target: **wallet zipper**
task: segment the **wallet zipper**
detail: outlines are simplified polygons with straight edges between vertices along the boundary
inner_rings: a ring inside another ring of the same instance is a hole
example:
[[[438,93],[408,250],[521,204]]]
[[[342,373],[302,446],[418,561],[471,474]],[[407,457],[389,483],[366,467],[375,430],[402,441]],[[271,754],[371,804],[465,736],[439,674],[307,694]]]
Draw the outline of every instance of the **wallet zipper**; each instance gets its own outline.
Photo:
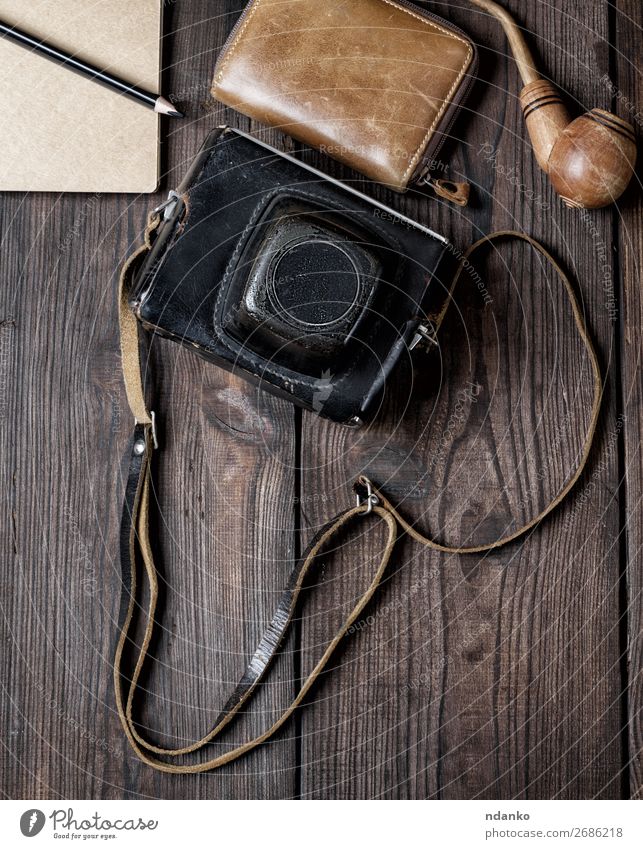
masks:
[[[257,0],[250,0],[244,8],[225,41],[215,64],[214,73],[213,75],[215,79],[219,70],[219,66],[229,47],[233,41],[251,9]]]
[[[431,174],[430,166],[447,141],[451,130],[457,119],[459,111],[473,87],[478,61],[476,48],[471,39],[462,29],[432,12],[423,9],[408,0],[397,0],[398,4],[429,20],[439,23],[442,27],[459,35],[468,43],[472,44],[474,55],[466,77],[442,118],[434,136],[440,131],[439,136],[434,145],[430,143],[421,158],[408,185],[431,186],[438,195],[460,205],[467,206],[470,185],[467,181],[461,182],[450,180],[436,180]],[[450,183],[455,187],[455,192],[447,188]]]
[[[434,186],[435,181],[430,175],[430,165],[447,141],[451,130],[457,119],[460,108],[466,100],[475,82],[475,73],[478,63],[476,48],[471,39],[461,28],[447,21],[436,14],[420,8],[408,0],[397,0],[399,5],[411,9],[418,14],[441,25],[445,28],[459,35],[468,43],[472,44],[474,55],[465,80],[463,81],[442,118],[438,129],[440,133],[435,145],[430,143],[417,166],[409,184],[428,185]]]
[[[469,74],[468,79],[459,89],[458,93],[449,106],[442,120],[446,122],[444,129],[440,129],[440,137],[434,146],[429,145],[418,165],[410,183],[431,184],[432,180],[427,178],[430,171],[430,166],[449,138],[450,133],[458,117],[460,108],[466,100],[475,82],[475,74]],[[472,66],[474,71],[477,64],[474,59]]]
[[[438,179],[433,176],[431,167],[444,146],[449,140],[451,131],[458,118],[460,109],[468,97],[475,82],[475,73],[477,66],[477,57],[474,53],[474,59],[471,65],[471,71],[442,118],[445,123],[444,129],[440,129],[440,136],[434,146],[429,145],[422,157],[408,185],[430,186],[437,195],[464,207],[468,204],[470,189],[470,184],[467,180],[461,181],[449,179],[448,175],[445,179]]]

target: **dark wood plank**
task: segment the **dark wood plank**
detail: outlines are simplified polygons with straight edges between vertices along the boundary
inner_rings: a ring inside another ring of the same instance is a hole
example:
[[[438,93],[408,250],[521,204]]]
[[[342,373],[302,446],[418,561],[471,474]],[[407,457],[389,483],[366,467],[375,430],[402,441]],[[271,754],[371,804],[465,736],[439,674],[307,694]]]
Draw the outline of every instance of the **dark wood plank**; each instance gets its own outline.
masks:
[[[613,349],[617,328],[610,320],[596,278],[599,244],[611,245],[611,213],[592,214],[589,227],[578,214],[563,209],[538,170],[527,143],[517,101],[520,82],[497,25],[463,4],[430,4],[484,43],[480,83],[458,128],[463,142],[452,154],[453,172],[467,174],[478,186],[476,202],[464,212],[411,198],[390,198],[464,247],[481,233],[507,227],[523,229],[548,245],[576,277],[608,378],[600,433],[587,474],[566,506],[522,543],[485,557],[443,557],[404,543],[387,587],[344,652],[339,669],[329,675],[302,717],[302,795],[307,798],[565,798],[616,797],[620,794],[619,591],[617,473]],[[524,249],[505,245],[479,265],[495,301],[484,310],[475,291],[462,283],[444,333],[442,358],[403,378],[380,422],[364,432],[341,431],[309,415],[303,421],[303,492],[324,494],[305,503],[302,523],[306,537],[333,511],[351,502],[350,483],[364,468],[396,498],[407,515],[445,540],[490,540],[537,511],[561,484],[578,454],[591,392],[588,365],[575,339],[569,311],[557,281]],[[594,71],[608,39],[607,3],[597,1],[559,4],[507,4],[533,33],[546,70],[578,100],[592,107],[607,100]],[[337,558],[308,602],[314,615],[303,627],[303,668],[310,666],[328,629],[350,605],[378,541],[363,534]],[[478,386],[474,399],[467,398],[467,384]]]
[[[623,433],[626,489],[624,543],[627,559],[627,612],[623,619],[624,639],[627,644],[626,668],[629,672],[629,742],[630,792],[633,798],[643,798],[643,636],[643,582],[640,565],[641,549],[643,545],[643,524],[641,520],[641,495],[643,491],[643,468],[641,447],[643,443],[643,393],[641,383],[641,360],[643,353],[643,299],[641,295],[641,270],[643,259],[643,205],[641,199],[641,166],[639,161],[637,178],[625,198],[619,218],[619,244],[623,279],[621,339],[623,413],[625,417]],[[604,83],[610,88],[616,113],[633,124],[639,138],[643,127],[641,71],[643,64],[643,49],[641,43],[641,4],[630,0],[621,0],[615,4],[616,53],[616,72]]]
[[[3,701],[3,794],[17,798],[111,798],[140,796],[176,798],[288,798],[294,794],[294,746],[292,731],[243,761],[209,776],[164,777],[139,764],[129,751],[115,714],[111,674],[119,586],[118,529],[123,483],[122,462],[132,427],[120,375],[116,315],[116,266],[139,239],[148,209],[158,198],[15,195],[2,198],[3,278],[0,331],[2,390],[2,534],[4,627],[3,682],[8,694]],[[158,480],[160,515],[157,525],[168,597],[158,649],[160,662],[146,681],[151,695],[144,719],[154,736],[169,742],[196,738],[206,731],[241,672],[270,616],[289,569],[293,551],[294,434],[292,406],[249,391],[246,386],[173,346],[155,342],[152,351],[164,441]],[[166,127],[164,191],[176,184],[209,128],[225,117],[206,99],[215,57],[240,10],[240,2],[166,4],[166,88],[187,108],[188,118]],[[292,694],[292,658],[287,652],[252,710],[225,738],[227,744],[260,732]]]
[[[520,226],[552,247],[577,277],[608,379],[600,437],[589,469],[572,500],[525,543],[485,558],[443,558],[403,543],[384,590],[299,718],[274,743],[222,772],[200,777],[160,777],[131,759],[114,714],[110,667],[116,607],[118,503],[122,490],[122,456],[130,428],[117,357],[113,270],[139,234],[150,199],[4,195],[0,209],[4,268],[0,307],[0,472],[2,584],[2,722],[6,732],[1,765],[3,795],[14,797],[288,798],[613,797],[621,794],[623,703],[619,660],[618,465],[619,424],[615,374],[617,330],[596,272],[613,234],[611,212],[584,218],[562,209],[535,168],[517,109],[518,80],[500,32],[468,6],[431,5],[489,45],[468,120],[462,121],[451,165],[479,183],[477,202],[463,214],[420,199],[383,196],[465,245],[479,233],[505,226]],[[350,482],[364,467],[400,501],[405,512],[448,539],[487,538],[537,509],[562,480],[578,448],[589,389],[586,366],[560,291],[534,259],[507,246],[481,264],[495,297],[488,311],[462,287],[445,331],[444,360],[428,363],[410,396],[410,374],[404,375],[379,424],[363,433],[350,433],[305,415],[301,435],[301,494],[295,476],[297,418],[292,411],[171,346],[154,343],[153,358],[166,434],[158,487],[164,517],[158,527],[170,597],[159,652],[166,666],[151,674],[147,723],[165,739],[199,735],[241,668],[273,606],[293,553],[296,509],[306,538],[334,511],[351,502]],[[212,5],[200,1],[166,6],[166,90],[187,108],[189,121],[167,128],[164,189],[176,184],[206,131],[224,118],[245,127],[244,119],[214,108],[207,91],[216,53],[240,12],[241,0]],[[611,95],[600,77],[610,69],[608,3],[573,0],[557,11],[542,3],[527,11],[509,3],[531,29],[547,70],[585,106],[608,105]],[[377,535],[363,537],[364,525],[341,556],[325,561],[306,605],[301,668],[304,672],[362,584],[377,552]],[[624,386],[629,509],[636,510],[641,487],[638,361],[640,209],[631,204],[626,213]],[[291,694],[300,665],[291,643],[254,710],[226,739],[236,740],[263,727]],[[630,673],[640,668],[640,578],[636,575],[637,524],[629,524]],[[640,680],[632,675],[630,739],[632,792],[640,794]],[[632,5],[620,0],[619,38],[633,57]],[[623,91],[634,92],[635,72],[626,66]],[[300,774],[294,736],[302,733]],[[513,167],[526,192],[512,187]],[[537,210],[528,190],[548,208]],[[516,272],[508,282],[503,260]]]

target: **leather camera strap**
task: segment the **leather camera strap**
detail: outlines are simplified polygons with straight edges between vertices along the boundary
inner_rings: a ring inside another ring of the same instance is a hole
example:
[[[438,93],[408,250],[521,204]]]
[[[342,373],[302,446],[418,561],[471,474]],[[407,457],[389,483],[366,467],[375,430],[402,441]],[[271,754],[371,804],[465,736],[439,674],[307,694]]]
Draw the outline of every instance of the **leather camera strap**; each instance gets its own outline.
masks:
[[[336,516],[318,532],[292,571],[273,618],[237,687],[215,720],[211,730],[198,741],[180,748],[165,748],[147,741],[139,732],[133,716],[134,702],[154,630],[158,596],[158,577],[151,546],[149,520],[152,454],[157,447],[154,415],[146,406],[140,358],[140,325],[128,306],[129,285],[136,268],[151,245],[160,221],[158,214],[153,214],[148,224],[144,244],[124,265],[120,276],[119,315],[123,372],[128,400],[135,419],[135,424],[121,525],[120,548],[122,572],[122,594],[119,617],[119,630],[114,663],[114,682],[118,714],[130,744],[137,755],[147,765],[166,773],[197,773],[211,770],[235,760],[267,740],[287,721],[307,695],[342,639],[372,598],[383,578],[400,530],[427,547],[449,554],[475,554],[498,548],[520,537],[532,529],[560,504],[578,480],[587,462],[600,411],[602,384],[598,361],[571,283],[551,255],[536,241],[517,231],[501,231],[480,239],[463,254],[453,282],[453,288],[472,254],[482,247],[498,239],[515,238],[527,242],[553,266],[567,294],[577,330],[588,355],[593,372],[594,392],[590,419],[578,465],[558,494],[537,516],[514,532],[492,543],[468,547],[443,544],[421,533],[401,515],[381,491],[363,476],[354,484],[359,503]],[[329,641],[316,665],[304,680],[298,693],[278,719],[262,734],[226,752],[197,763],[177,763],[160,758],[180,758],[201,751],[219,735],[251,697],[276,654],[291,624],[301,590],[314,562],[347,527],[356,521],[380,519],[386,527],[387,537],[379,562],[367,587],[340,628]],[[132,632],[137,610],[143,606],[143,594],[138,592],[137,565],[140,561],[147,580],[147,608],[144,615],[145,627],[140,645],[136,644]],[[126,648],[133,653],[129,674],[124,669]]]

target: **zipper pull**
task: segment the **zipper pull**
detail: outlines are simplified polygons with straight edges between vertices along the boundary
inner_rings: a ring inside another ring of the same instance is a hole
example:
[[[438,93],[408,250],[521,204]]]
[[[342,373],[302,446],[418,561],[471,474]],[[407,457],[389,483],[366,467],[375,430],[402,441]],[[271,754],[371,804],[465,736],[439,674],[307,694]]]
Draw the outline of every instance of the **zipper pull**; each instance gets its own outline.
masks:
[[[431,186],[436,194],[438,196],[462,207],[467,206],[470,194],[470,184],[467,182],[458,182],[446,179],[435,179],[428,172],[423,179],[424,184]]]

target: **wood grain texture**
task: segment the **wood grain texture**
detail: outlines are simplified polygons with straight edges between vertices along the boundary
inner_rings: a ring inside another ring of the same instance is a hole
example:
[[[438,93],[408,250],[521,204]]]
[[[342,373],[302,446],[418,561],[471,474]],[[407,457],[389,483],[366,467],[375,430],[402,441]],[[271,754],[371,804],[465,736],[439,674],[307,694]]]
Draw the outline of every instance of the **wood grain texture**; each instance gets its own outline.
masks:
[[[606,378],[600,433],[587,471],[568,503],[525,541],[485,557],[443,557],[402,541],[383,589],[295,719],[271,744],[219,772],[198,776],[163,776],[146,769],[131,756],[115,714],[111,678],[119,567],[117,549],[124,452],[132,429],[119,370],[114,270],[139,236],[153,197],[4,195],[0,204],[3,268],[0,307],[0,509],[2,726],[1,793],[10,798],[613,798],[626,794],[628,761],[632,793],[641,795],[641,583],[639,571],[641,467],[640,297],[641,209],[636,192],[624,198],[622,219],[608,210],[583,216],[561,207],[528,146],[518,100],[520,81],[498,26],[464,2],[425,4],[469,31],[484,47],[478,86],[454,132],[460,142],[441,154],[455,176],[474,182],[474,203],[464,211],[415,195],[375,194],[465,246],[482,234],[508,226],[544,241],[576,280]],[[377,423],[363,432],[341,429],[258,392],[169,343],[154,341],[150,358],[164,441],[158,471],[158,537],[167,597],[156,667],[145,679],[150,696],[141,717],[153,736],[169,743],[201,735],[233,684],[275,605],[294,553],[329,516],[352,502],[351,481],[364,469],[421,525],[447,541],[488,540],[537,511],[564,480],[580,448],[591,390],[589,371],[560,284],[525,247],[505,244],[480,256],[477,268],[494,301],[486,308],[475,284],[463,280],[444,329],[442,351],[414,371],[405,363]],[[613,95],[601,77],[616,68],[619,89],[634,103],[637,88],[635,0],[620,0],[615,21],[605,0],[525,4],[506,2],[527,29],[540,66],[563,88],[573,110],[612,106]],[[242,1],[166,3],[163,90],[187,111],[187,119],[164,127],[162,190],[176,186],[209,128],[226,121],[247,130],[248,121],[213,104],[207,92],[218,51],[241,11]],[[379,532],[363,524],[334,556],[324,557],[303,605],[303,620],[248,715],[225,735],[228,744],[261,730],[284,705],[363,585],[381,544]],[[626,553],[629,558],[629,706],[623,696],[628,671],[622,660]],[[619,297],[614,239],[622,250],[623,311],[614,317],[611,296]],[[308,151],[298,154],[340,176],[342,168]],[[627,62],[608,46],[615,31]],[[620,469],[627,469],[627,503],[619,485]],[[627,507],[627,547],[618,540]],[[263,137],[287,147],[288,140],[268,132]]]
[[[303,797],[467,798],[612,797],[620,794],[620,673],[618,661],[619,561],[613,542],[618,532],[616,456],[610,457],[609,435],[615,428],[615,396],[608,389],[599,439],[588,471],[571,502],[523,543],[486,557],[444,557],[405,544],[385,596],[372,607],[370,620],[347,648],[341,669],[320,690],[316,704],[302,716]],[[306,415],[302,438],[304,491],[320,490],[332,503],[313,502],[305,512],[305,533],[348,499],[351,479],[364,470],[396,497],[406,514],[447,541],[489,541],[536,512],[561,485],[578,453],[591,389],[587,364],[576,341],[561,287],[524,248],[506,245],[479,265],[494,303],[483,309],[476,288],[462,284],[444,331],[443,359],[431,361],[401,382],[377,425],[362,433],[344,432]],[[459,213],[430,201],[406,201],[416,215],[463,247],[480,233],[505,228],[524,229],[552,248],[577,279],[611,387],[614,376],[611,352],[615,336],[595,280],[596,238],[611,244],[611,215],[597,214],[595,238],[578,216],[564,210],[536,166],[526,139],[517,97],[521,86],[499,30],[481,15],[449,5],[448,14],[484,44],[481,75],[496,86],[480,84],[471,99],[468,120],[460,125],[464,143],[453,155],[454,177],[464,172],[477,183],[477,204]],[[557,45],[570,43],[579,20],[598,38],[608,39],[606,10],[602,3],[567,3],[564,14],[540,3],[529,10],[526,26],[544,37],[536,42],[552,75],[580,99],[595,104],[602,94],[586,72],[595,61],[590,40],[574,41],[573,59]],[[316,615],[304,626],[305,667],[329,620],[356,594],[356,568],[377,545],[363,537],[334,567],[331,591],[312,604]]]
[[[3,200],[4,276],[2,317],[12,317],[0,330],[3,353],[3,495],[7,505],[3,552],[10,586],[3,596],[10,651],[3,681],[10,697],[2,702],[7,732],[2,775],[12,776],[3,793],[16,797],[288,798],[293,795],[294,745],[291,731],[247,759],[214,774],[179,778],[160,775],[141,765],[127,747],[115,712],[111,671],[119,588],[118,533],[124,480],[122,463],[132,428],[120,374],[116,313],[116,267],[139,240],[148,209],[164,195],[156,197],[6,196]],[[293,558],[294,414],[290,405],[248,392],[245,385],[172,346],[154,341],[151,352],[163,443],[157,478],[159,509],[156,522],[166,599],[157,663],[145,680],[149,695],[141,719],[152,737],[171,744],[203,735],[233,688],[272,612]],[[211,77],[215,56],[239,10],[235,3],[210,3],[168,4],[166,19],[166,87],[188,110],[187,120],[168,125],[163,191],[176,184],[210,127],[225,117],[202,105],[206,92],[195,89]],[[293,693],[292,657],[287,651],[251,713],[223,738],[226,745],[263,730]]]
[[[629,712],[628,752],[630,771],[630,792],[633,798],[643,799],[643,719],[641,707],[643,700],[643,580],[640,563],[643,544],[643,525],[641,519],[641,500],[643,489],[643,389],[641,385],[641,369],[643,353],[643,298],[641,292],[643,257],[643,205],[641,201],[642,170],[640,161],[637,176],[623,204],[622,214],[619,218],[619,250],[622,274],[621,356],[622,368],[622,409],[625,420],[623,433],[624,445],[623,468],[626,485],[626,497],[623,509],[624,524],[622,544],[627,581],[623,596],[628,608],[622,622],[624,631],[623,662],[629,674],[629,690],[627,696]],[[616,59],[608,84],[618,114],[633,123],[640,137],[643,124],[641,69],[643,65],[643,50],[639,33],[643,24],[640,3],[622,0],[615,5]]]

